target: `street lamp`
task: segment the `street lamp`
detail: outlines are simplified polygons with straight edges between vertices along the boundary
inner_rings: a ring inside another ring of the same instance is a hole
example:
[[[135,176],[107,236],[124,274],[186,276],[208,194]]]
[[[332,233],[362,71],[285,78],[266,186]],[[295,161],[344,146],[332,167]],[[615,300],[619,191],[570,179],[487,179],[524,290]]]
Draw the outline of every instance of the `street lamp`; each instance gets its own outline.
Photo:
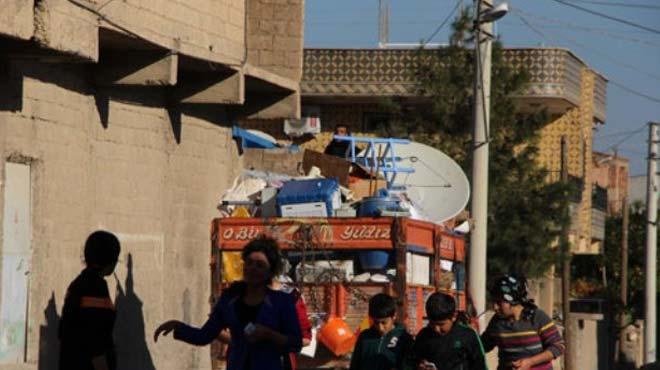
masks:
[[[491,0],[475,0],[475,18],[474,23],[476,36],[475,49],[475,75],[473,89],[474,98],[473,113],[473,138],[472,195],[471,210],[474,227],[471,234],[471,239],[469,265],[469,287],[475,308],[480,317],[480,329],[485,329],[485,319],[481,314],[486,310],[486,286],[487,226],[488,179],[489,155],[489,120],[490,98],[491,63],[492,22],[504,16],[508,11],[508,5],[504,3],[494,6]]]
[[[501,3],[498,5],[482,11],[478,20],[480,23],[493,22],[503,17],[508,13],[509,9],[508,3]]]

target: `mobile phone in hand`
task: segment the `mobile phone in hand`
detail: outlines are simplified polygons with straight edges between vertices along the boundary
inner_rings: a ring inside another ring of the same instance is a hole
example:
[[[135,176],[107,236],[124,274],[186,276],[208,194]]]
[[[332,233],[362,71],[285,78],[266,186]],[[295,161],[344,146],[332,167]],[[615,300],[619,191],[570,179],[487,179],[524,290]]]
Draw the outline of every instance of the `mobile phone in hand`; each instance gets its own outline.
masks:
[[[249,323],[244,329],[244,333],[247,335],[250,335],[255,332],[256,328],[256,327],[253,323]]]

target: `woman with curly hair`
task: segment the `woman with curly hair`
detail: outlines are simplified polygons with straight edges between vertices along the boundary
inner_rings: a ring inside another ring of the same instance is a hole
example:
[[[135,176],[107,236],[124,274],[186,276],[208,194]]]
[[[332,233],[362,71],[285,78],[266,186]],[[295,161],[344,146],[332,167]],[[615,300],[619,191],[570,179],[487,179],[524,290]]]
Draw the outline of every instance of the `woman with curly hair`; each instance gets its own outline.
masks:
[[[268,288],[273,278],[279,274],[281,267],[281,258],[277,244],[273,239],[263,238],[252,241],[246,245],[242,252],[244,280],[224,290],[207,321],[201,328],[196,328],[175,320],[168,321],[159,326],[154,333],[155,342],[161,333],[166,335],[173,330],[175,339],[194,345],[207,345],[217,338],[223,329],[230,329],[230,339],[227,360],[227,370],[282,370],[284,360],[292,352],[300,352],[302,337],[293,295]]]

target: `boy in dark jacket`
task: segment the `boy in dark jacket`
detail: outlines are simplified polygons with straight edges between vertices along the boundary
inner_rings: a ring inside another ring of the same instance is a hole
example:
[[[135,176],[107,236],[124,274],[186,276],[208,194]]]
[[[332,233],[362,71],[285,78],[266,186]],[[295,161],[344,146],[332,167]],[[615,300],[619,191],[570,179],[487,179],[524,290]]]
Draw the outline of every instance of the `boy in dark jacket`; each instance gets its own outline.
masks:
[[[414,361],[417,370],[487,370],[485,357],[478,334],[468,326],[456,321],[457,316],[455,300],[452,296],[437,292],[428,297],[426,304],[426,312],[429,324],[419,332],[415,340],[414,351]]]
[[[59,330],[59,337],[61,345],[59,368],[63,370],[114,370],[116,363],[113,336],[113,328],[115,320],[115,308],[109,294],[107,284],[104,278],[113,272],[117,262],[120,251],[120,243],[116,236],[106,231],[96,231],[89,236],[85,244],[84,252],[86,267],[67,289]]]
[[[410,358],[413,341],[412,337],[403,326],[395,324],[396,304],[391,296],[382,293],[374,296],[369,300],[369,314],[372,324],[370,328],[362,332],[358,339],[351,358],[350,370],[407,370],[411,368]]]

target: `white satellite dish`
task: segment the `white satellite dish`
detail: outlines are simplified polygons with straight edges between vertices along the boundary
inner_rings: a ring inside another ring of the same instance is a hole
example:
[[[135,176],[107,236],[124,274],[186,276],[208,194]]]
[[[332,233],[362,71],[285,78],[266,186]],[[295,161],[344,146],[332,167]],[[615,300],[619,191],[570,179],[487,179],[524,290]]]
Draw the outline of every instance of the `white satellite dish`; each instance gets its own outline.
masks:
[[[414,169],[414,173],[402,173],[397,175],[394,180],[394,186],[405,186],[407,195],[420,215],[416,216],[413,212],[413,218],[423,219],[437,223],[441,223],[454,217],[464,210],[470,195],[470,188],[468,180],[464,172],[456,162],[444,153],[432,147],[418,143],[412,142],[408,144],[400,144],[394,145],[395,156],[401,160],[397,161],[397,167],[410,167]],[[380,150],[376,148],[376,153]]]

